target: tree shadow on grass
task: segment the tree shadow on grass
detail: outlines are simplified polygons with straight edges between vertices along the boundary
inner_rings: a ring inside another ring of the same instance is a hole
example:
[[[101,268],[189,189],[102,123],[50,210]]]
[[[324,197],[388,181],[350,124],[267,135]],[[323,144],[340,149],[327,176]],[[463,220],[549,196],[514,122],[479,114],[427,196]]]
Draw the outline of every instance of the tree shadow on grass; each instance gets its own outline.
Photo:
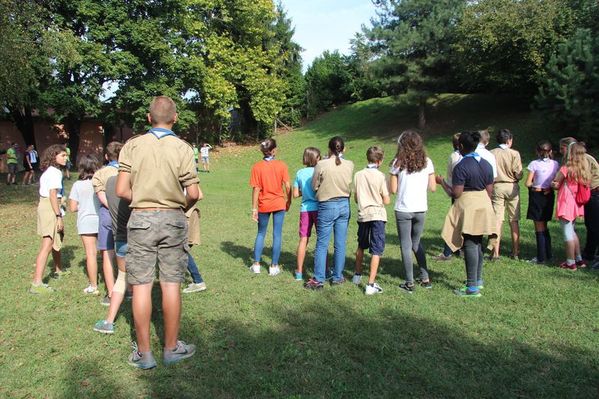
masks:
[[[180,335],[194,338],[202,353],[174,367],[159,366],[154,372],[139,374],[154,397],[362,397],[370,395],[380,397],[428,397],[432,398],[493,397],[592,397],[597,395],[598,376],[594,367],[596,354],[565,346],[548,354],[515,339],[485,344],[484,331],[470,331],[467,324],[452,326],[413,316],[400,309],[380,308],[371,313],[361,312],[338,302],[327,293],[315,293],[314,302],[300,310],[290,310],[272,303],[267,304],[274,327],[269,327],[267,321],[221,319],[213,324],[208,332],[197,323],[186,323]],[[74,378],[67,379],[79,387],[82,373],[73,369]],[[477,313],[477,305],[469,302],[464,311]]]

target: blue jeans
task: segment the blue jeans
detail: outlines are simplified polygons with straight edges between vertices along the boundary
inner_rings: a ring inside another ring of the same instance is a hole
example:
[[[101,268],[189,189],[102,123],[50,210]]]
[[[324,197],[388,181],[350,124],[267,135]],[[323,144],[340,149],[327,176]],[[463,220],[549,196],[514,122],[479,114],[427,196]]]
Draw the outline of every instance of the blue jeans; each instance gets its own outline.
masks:
[[[282,230],[284,218],[286,211],[284,210],[268,213],[258,213],[258,230],[254,246],[254,262],[260,262],[264,245],[264,242],[270,216],[272,213],[273,219],[273,234],[272,265],[278,265],[281,251],[282,239]]]
[[[191,254],[188,254],[188,264],[187,268],[191,275],[193,283],[196,284],[202,283],[204,281],[199,271],[194,259]]]
[[[350,216],[349,198],[337,198],[318,203],[318,212],[317,235],[314,259],[314,278],[320,282],[325,282],[325,272],[328,247],[330,240],[331,233],[334,233],[334,265],[333,278],[336,282],[342,279],[345,264],[346,244],[347,233]]]

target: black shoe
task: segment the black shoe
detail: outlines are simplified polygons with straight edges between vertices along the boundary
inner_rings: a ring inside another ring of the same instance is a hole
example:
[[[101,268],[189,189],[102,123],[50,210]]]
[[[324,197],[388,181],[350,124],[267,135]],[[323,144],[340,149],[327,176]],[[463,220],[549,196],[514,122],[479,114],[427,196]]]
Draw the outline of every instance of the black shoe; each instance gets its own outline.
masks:
[[[411,294],[414,292],[414,284],[410,284],[406,282],[399,285],[400,290],[401,290],[406,293]]]

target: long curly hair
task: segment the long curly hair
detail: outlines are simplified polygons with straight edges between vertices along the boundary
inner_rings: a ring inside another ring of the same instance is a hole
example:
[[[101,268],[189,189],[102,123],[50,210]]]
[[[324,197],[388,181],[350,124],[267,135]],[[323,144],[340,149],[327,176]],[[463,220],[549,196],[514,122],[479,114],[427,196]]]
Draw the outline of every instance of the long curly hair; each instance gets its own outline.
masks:
[[[586,148],[580,143],[575,142],[570,144],[569,143],[566,164],[568,171],[568,180],[574,182],[581,182],[587,184],[591,181],[591,174],[589,164],[586,158]]]
[[[392,166],[397,167],[401,170],[406,170],[409,174],[423,170],[426,166],[427,160],[426,161],[427,155],[423,145],[423,141],[420,135],[415,130],[405,130],[400,136],[398,140],[398,149],[395,158],[392,162]]]
[[[54,144],[47,148],[43,153],[41,157],[40,165],[40,169],[43,171],[47,169],[48,167],[53,166],[60,169],[62,166],[56,163],[56,157],[62,152],[66,152],[65,146],[61,144]]]

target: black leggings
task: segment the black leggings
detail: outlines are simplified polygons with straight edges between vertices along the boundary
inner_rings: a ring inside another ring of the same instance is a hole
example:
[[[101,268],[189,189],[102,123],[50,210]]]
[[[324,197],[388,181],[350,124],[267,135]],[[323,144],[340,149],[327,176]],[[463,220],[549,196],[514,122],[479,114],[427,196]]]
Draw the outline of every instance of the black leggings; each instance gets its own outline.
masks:
[[[482,250],[482,235],[476,236],[463,234],[464,242],[463,246],[466,271],[466,285],[469,287],[475,287],[482,284],[483,251]]]

